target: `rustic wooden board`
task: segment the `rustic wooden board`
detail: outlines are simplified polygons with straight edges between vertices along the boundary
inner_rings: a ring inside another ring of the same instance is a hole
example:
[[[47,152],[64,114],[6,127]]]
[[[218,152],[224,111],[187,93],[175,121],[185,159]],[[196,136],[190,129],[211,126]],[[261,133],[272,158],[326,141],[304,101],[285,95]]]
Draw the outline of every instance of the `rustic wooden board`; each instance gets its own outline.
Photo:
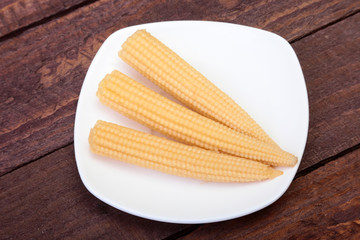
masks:
[[[300,169],[303,169],[360,143],[360,51],[360,30],[359,26],[360,20],[360,14],[357,14],[343,21],[336,24],[294,43],[293,46],[297,54],[304,71],[308,91],[310,110],[310,121],[308,141],[305,154]]]
[[[88,192],[83,185],[78,174],[74,158],[73,145],[70,145],[35,162],[31,163],[4,176],[0,177],[0,239],[109,239],[161,239],[188,226],[185,225],[169,224],[148,220],[133,216],[113,208],[103,203]]]
[[[295,180],[283,197],[270,206],[256,213],[240,218],[224,222],[203,225],[191,233],[180,239],[241,239],[360,239],[360,150],[357,150],[341,158],[331,162],[308,174]]]
[[[72,142],[74,117],[77,99],[84,76],[93,56],[106,37],[116,30],[129,25],[162,20],[189,19],[199,19],[225,21],[243,24],[248,24],[274,31],[281,34],[289,40],[297,38],[309,33],[308,26],[313,26],[312,30],[325,24],[314,24],[325,20],[327,24],[358,9],[353,1],[333,2],[323,1],[314,3],[310,2],[303,2],[295,9],[287,9],[287,0],[280,6],[278,2],[268,4],[262,1],[247,4],[242,2],[237,5],[230,2],[224,2],[220,5],[216,2],[169,3],[140,1],[128,2],[114,2],[105,0],[93,3],[68,14],[22,33],[15,38],[5,40],[0,43],[0,76],[2,87],[0,91],[0,111],[5,118],[0,119],[0,175]],[[334,141],[340,151],[357,141],[358,131],[354,131],[345,143]],[[325,147],[319,154],[319,158],[326,157],[328,153]],[[331,93],[332,83],[324,83],[323,89],[328,89]],[[353,29],[349,28],[348,36],[356,37]],[[331,127],[340,129],[345,126],[335,124]],[[303,62],[305,74],[309,64]],[[356,66],[349,64],[349,69],[355,71]],[[339,67],[338,74],[334,78],[343,75]],[[340,30],[332,30],[334,34],[338,34]],[[320,44],[315,40],[309,44]],[[339,109],[340,114],[347,114]],[[331,62],[333,68],[338,67]],[[349,81],[342,77],[341,81]],[[319,67],[319,72],[325,73]]]
[[[179,1],[171,2],[158,0],[154,1],[137,1],[136,5],[147,5],[151,3],[147,12],[155,12],[157,18],[161,18],[161,20],[174,19],[197,19],[218,20],[238,23],[241,22],[245,25],[254,26],[273,31],[285,36],[290,40],[292,40],[306,34],[331,22],[360,10],[360,8],[358,0],[354,1],[350,0],[345,1],[335,0],[327,1],[323,0],[319,1],[298,0],[289,7],[288,1],[282,0],[274,2],[270,2],[259,0],[247,2],[237,0],[201,1]],[[95,0],[3,0],[0,3],[0,37],[48,17],[68,9],[81,7],[97,1]],[[102,0],[101,3],[111,7],[113,3],[109,0]],[[128,9],[134,8],[134,4],[129,4]],[[113,11],[117,8],[109,8]],[[152,13],[150,18],[154,17]]]
[[[39,21],[45,18],[58,13],[64,10],[68,9],[88,0],[24,0],[0,0],[0,37],[5,35],[20,28],[27,26],[37,21]]]

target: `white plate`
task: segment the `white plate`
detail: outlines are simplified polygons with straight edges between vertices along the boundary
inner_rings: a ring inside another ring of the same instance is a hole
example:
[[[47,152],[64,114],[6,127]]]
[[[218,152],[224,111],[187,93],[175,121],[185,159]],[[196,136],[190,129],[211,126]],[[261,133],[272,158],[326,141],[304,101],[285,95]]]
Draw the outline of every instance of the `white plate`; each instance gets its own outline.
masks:
[[[305,147],[308,129],[308,103],[306,87],[301,68],[295,53],[287,41],[275,34],[258,29],[227,23],[196,21],[174,21],[138,25],[122,29],[114,33],[104,42],[91,63],[82,87],[77,107],[74,138],[76,162],[81,179],[88,190],[99,199],[120,210],[142,217],[160,221],[178,223],[205,223],[225,220],[247,215],[268,206],[284,194],[294,177],[300,162],[294,168],[280,168],[285,173],[276,179],[262,182],[241,184],[237,183],[212,183],[173,176],[94,155],[89,151],[88,136],[90,130],[98,119],[105,120],[146,132],[153,133],[150,129],[124,117],[99,103],[95,94],[99,83],[105,74],[117,69],[166,96],[162,91],[118,58],[117,54],[126,38],[139,29],[146,29],[177,53],[229,95],[249,113],[273,138],[282,148],[301,158]]]

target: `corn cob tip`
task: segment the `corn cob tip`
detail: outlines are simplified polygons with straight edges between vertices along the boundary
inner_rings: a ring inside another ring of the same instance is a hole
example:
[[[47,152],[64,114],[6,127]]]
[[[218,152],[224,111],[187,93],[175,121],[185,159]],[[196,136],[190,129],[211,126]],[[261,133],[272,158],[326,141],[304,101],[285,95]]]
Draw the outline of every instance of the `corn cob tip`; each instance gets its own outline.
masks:
[[[271,172],[270,176],[268,177],[271,179],[273,179],[277,177],[282,175],[284,173],[281,171],[276,169],[270,168],[272,169]]]
[[[295,166],[298,161],[298,158],[295,156],[294,155],[293,161],[293,165],[291,166]]]
[[[290,153],[291,157],[289,162],[289,166],[291,167],[295,166],[298,161],[298,159],[295,155],[291,154]]]
[[[296,164],[298,160],[299,159],[295,156],[291,154],[286,152],[287,153],[286,162],[282,161],[283,162],[276,162],[270,163],[265,161],[261,161],[259,162],[263,162],[263,163],[271,165],[273,167],[283,166],[284,167],[294,167]]]

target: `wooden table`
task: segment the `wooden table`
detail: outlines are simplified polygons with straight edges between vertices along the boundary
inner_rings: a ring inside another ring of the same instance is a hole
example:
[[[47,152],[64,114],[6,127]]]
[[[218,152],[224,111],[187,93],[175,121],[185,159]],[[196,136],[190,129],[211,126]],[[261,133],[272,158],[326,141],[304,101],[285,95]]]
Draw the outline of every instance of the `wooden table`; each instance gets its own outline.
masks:
[[[0,0],[0,7],[0,222],[0,239],[236,239],[360,239],[360,5],[360,0],[288,0],[267,1],[263,0],[245,1],[228,0],[208,1],[170,1],[61,0]],[[89,193],[81,182],[74,159],[73,132],[75,111],[79,93],[85,74],[93,57],[104,40],[113,32],[121,28],[147,22],[190,19],[221,21],[251,26],[271,31],[280,35],[289,41],[296,52],[302,66],[309,94],[310,114],[309,136],[304,156],[295,179],[288,190],[277,202],[262,210],[247,216],[219,223],[193,225],[162,223],[133,216],[108,206]]]

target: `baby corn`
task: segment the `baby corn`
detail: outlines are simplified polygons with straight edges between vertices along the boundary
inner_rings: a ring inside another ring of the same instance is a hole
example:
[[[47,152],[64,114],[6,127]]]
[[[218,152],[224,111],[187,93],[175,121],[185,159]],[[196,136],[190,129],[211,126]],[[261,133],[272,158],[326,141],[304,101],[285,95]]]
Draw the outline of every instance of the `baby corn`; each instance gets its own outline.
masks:
[[[97,154],[140,166],[183,177],[193,178],[207,181],[222,182],[243,182],[256,181],[274,178],[282,174],[282,172],[261,163],[228,155],[205,150],[200,148],[179,143],[159,137],[103,121],[98,121],[90,132],[89,139],[91,151]]]
[[[170,100],[151,90],[127,76],[115,70],[110,74],[106,75],[104,79],[100,82],[97,95],[101,102],[124,115],[172,138],[187,144],[198,146],[206,149],[230,154],[258,161],[275,166],[294,166],[298,159],[291,154],[286,152],[275,146],[240,133],[217,122],[207,118]]]
[[[179,56],[157,39],[150,34],[145,30],[139,30],[126,40],[119,52],[119,57],[146,77],[179,100],[184,104],[195,111],[205,116],[215,120],[235,130],[271,144],[277,145],[259,125],[251,118],[249,114],[245,111],[233,100],[226,94],[218,88],[200,73]]]

